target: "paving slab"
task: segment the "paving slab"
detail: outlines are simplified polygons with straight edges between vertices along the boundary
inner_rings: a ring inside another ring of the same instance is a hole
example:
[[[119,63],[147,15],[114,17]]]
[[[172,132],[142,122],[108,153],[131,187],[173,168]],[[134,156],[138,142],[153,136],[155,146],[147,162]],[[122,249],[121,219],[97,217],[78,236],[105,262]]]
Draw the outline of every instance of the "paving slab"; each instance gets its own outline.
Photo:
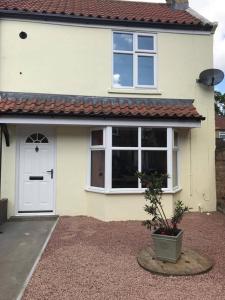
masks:
[[[28,218],[30,219],[22,218],[15,218],[10,221],[0,226],[0,248],[0,300],[12,300],[16,299],[21,291],[28,276],[48,237],[57,219],[58,218]]]

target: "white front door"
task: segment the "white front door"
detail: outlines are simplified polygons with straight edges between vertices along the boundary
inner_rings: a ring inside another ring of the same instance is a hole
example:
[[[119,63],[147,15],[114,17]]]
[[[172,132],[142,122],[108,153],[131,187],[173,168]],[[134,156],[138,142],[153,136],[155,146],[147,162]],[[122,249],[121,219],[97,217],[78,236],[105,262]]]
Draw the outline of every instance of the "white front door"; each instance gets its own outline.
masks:
[[[54,209],[54,141],[53,130],[39,127],[34,128],[27,128],[21,131],[19,135],[19,177],[19,194],[18,213],[53,213]]]

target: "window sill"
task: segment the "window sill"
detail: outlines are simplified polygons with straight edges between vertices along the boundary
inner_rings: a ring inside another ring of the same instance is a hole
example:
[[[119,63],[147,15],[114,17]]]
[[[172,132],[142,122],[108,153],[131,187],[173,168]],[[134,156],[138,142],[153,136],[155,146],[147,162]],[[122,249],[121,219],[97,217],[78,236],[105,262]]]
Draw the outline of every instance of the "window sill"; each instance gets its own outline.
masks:
[[[132,94],[149,95],[162,95],[162,92],[158,90],[154,89],[146,88],[114,88],[109,88],[108,91],[108,93],[125,94]]]
[[[85,191],[90,192],[103,194],[108,195],[114,195],[119,194],[117,195],[124,194],[144,194],[145,190],[146,189],[137,189],[133,190],[123,189],[114,189],[107,191],[104,189],[99,188],[87,187],[85,190]],[[175,194],[181,191],[183,189],[181,188],[176,188],[176,189],[171,191],[169,190],[165,190],[164,189],[163,194]]]
[[[182,189],[181,187],[176,187],[177,188],[174,188],[172,192],[169,193],[175,194],[183,190]]]

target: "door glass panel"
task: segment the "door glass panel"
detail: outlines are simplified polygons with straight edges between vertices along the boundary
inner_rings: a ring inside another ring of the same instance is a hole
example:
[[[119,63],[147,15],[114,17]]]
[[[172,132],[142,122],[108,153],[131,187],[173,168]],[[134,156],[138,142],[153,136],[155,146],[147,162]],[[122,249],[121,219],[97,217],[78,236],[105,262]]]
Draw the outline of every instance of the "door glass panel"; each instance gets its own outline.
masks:
[[[27,143],[48,143],[48,138],[44,135],[40,133],[35,133],[31,134],[31,135],[27,137],[26,142]]]

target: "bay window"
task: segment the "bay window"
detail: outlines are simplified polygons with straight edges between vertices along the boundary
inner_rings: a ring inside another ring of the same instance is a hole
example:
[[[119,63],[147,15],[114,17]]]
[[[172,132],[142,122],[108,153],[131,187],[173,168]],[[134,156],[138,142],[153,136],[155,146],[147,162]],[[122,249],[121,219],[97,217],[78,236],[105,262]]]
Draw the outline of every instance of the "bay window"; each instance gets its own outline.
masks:
[[[142,87],[155,88],[156,86],[156,36],[147,34],[137,33],[117,32],[113,32],[113,87],[120,88],[138,87]]]
[[[178,133],[171,128],[155,128],[133,127],[109,127],[104,128],[91,131],[90,156],[89,189],[98,190],[106,193],[143,192],[145,188],[135,174],[137,171],[149,174],[153,172],[158,172],[169,175],[168,179],[164,182],[164,190],[170,192],[178,189],[178,154],[179,150],[178,143]]]

